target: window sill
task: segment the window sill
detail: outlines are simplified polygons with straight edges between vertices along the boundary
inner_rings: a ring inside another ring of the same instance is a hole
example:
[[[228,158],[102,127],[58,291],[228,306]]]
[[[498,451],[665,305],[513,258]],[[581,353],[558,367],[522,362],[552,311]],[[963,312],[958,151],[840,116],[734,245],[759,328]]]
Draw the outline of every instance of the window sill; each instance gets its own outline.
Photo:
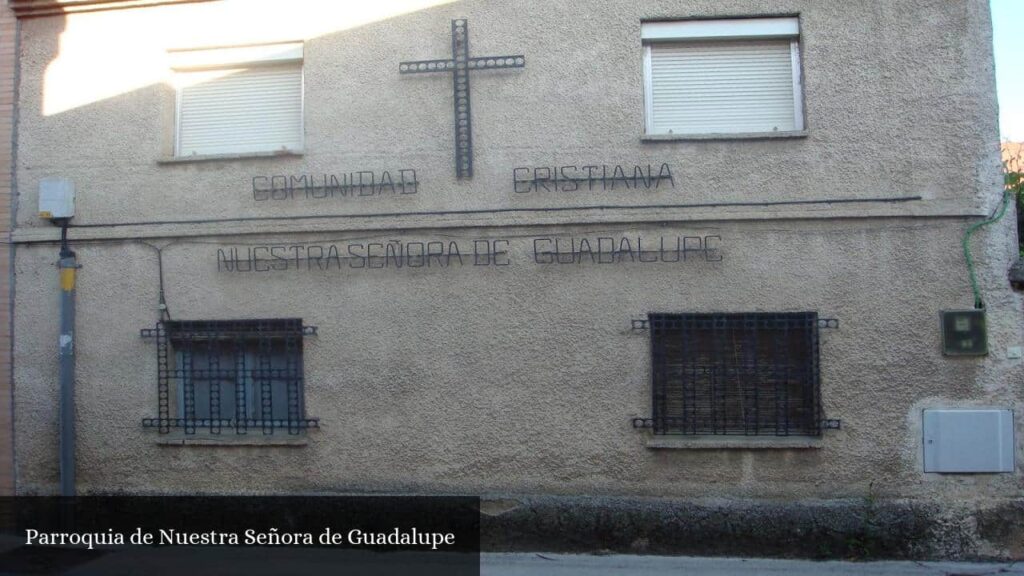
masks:
[[[641,138],[641,142],[690,141],[748,140],[785,139],[798,139],[808,137],[809,133],[805,130],[798,131],[759,132],[743,133],[722,133],[700,134],[644,134]]]
[[[303,157],[304,152],[301,150],[282,150],[280,151],[256,152],[229,154],[195,155],[185,156],[170,156],[161,158],[157,160],[157,165],[166,165],[222,161],[274,158]]]
[[[822,439],[815,437],[791,437],[767,436],[763,437],[743,436],[690,436],[686,437],[676,436],[663,436],[647,435],[646,442],[646,447],[650,449],[718,450],[762,450],[785,449],[820,449],[823,445]]]
[[[236,434],[233,430],[227,430],[217,435],[206,433],[191,434],[187,435],[182,432],[161,435],[157,440],[157,444],[163,446],[287,446],[292,447],[308,445],[308,438],[307,434],[290,435],[286,432],[269,435],[264,435],[260,429],[254,429],[243,435]]]

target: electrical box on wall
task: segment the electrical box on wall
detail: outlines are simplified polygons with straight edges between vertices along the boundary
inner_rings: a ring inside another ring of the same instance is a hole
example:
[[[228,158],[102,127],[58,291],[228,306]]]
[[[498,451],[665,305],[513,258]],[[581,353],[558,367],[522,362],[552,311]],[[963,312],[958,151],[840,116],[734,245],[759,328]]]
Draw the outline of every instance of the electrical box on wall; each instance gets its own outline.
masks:
[[[43,178],[39,184],[39,202],[38,213],[41,218],[50,219],[69,219],[74,216],[75,208],[75,188],[73,183],[70,179],[53,177],[54,178]]]
[[[943,354],[949,356],[980,356],[988,354],[987,339],[986,317],[984,309],[971,309],[969,310],[949,310],[940,312],[941,318]]]
[[[929,409],[923,411],[924,471],[939,473],[1012,473],[1014,469],[1014,448],[1013,411],[1004,409]]]

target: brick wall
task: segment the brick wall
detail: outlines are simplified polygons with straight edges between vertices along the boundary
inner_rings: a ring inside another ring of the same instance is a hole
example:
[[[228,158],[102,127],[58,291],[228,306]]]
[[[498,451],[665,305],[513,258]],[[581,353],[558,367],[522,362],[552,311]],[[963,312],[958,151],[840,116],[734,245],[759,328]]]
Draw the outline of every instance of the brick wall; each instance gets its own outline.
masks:
[[[13,419],[11,353],[11,293],[10,240],[13,174],[13,143],[15,116],[17,33],[17,22],[7,2],[3,1],[0,7],[0,495],[14,494]]]

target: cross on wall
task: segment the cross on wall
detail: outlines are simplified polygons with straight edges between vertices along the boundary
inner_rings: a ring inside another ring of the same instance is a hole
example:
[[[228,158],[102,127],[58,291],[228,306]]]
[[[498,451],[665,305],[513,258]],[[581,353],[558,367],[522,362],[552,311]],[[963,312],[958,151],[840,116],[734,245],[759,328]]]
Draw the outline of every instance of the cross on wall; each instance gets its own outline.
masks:
[[[525,57],[520,55],[469,57],[468,22],[465,18],[452,20],[452,58],[446,59],[399,62],[399,74],[450,72],[453,79],[456,177],[460,179],[473,177],[472,131],[471,118],[469,72],[475,70],[502,68],[525,68]]]

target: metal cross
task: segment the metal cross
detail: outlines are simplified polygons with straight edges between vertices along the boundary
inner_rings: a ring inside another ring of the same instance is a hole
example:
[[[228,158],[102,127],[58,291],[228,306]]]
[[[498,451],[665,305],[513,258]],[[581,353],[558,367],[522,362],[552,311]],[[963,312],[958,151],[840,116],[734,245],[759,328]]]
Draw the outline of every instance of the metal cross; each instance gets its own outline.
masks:
[[[457,179],[471,178],[473,173],[472,134],[471,123],[469,76],[471,70],[499,68],[521,68],[525,66],[525,59],[523,55],[469,57],[468,24],[466,19],[452,20],[452,59],[399,62],[399,73],[405,74],[440,72],[451,72],[453,77],[455,132],[455,158]]]

